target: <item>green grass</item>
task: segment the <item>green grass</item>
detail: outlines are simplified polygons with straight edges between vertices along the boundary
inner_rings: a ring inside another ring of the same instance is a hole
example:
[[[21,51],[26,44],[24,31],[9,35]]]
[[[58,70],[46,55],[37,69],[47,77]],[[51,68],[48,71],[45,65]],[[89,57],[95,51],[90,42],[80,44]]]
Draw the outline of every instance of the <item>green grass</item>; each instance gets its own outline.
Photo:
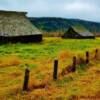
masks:
[[[0,56],[7,56],[5,55],[15,54],[20,57],[26,59],[38,59],[42,57],[44,58],[47,57],[56,57],[60,51],[67,50],[76,51],[76,52],[80,51],[84,51],[89,49],[90,48],[98,47],[100,45],[100,41],[99,37],[98,39],[90,39],[82,40],[78,39],[80,40],[76,39],[65,39],[55,38],[57,39],[53,38],[45,38],[42,43],[34,44],[36,43],[23,44],[19,43],[15,44],[10,44],[0,45]]]

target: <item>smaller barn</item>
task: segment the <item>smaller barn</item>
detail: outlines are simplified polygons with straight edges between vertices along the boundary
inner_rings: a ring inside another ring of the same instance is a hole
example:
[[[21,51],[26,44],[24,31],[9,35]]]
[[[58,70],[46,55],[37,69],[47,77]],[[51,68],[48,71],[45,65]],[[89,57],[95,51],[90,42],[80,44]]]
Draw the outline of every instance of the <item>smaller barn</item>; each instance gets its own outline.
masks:
[[[73,26],[69,27],[67,31],[66,31],[62,37],[62,38],[66,38],[77,39],[94,39],[95,38],[94,34],[93,34],[87,30],[83,27],[81,26],[82,27],[77,26],[71,27]]]

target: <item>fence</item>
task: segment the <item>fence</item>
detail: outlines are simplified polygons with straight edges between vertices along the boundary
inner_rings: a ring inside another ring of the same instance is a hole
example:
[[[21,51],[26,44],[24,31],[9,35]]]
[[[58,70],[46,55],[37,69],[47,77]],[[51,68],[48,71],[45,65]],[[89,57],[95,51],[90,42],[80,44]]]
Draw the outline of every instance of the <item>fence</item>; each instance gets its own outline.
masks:
[[[84,61],[78,61],[78,59],[75,55],[72,59],[72,65],[69,66],[71,67],[67,67],[62,70],[61,74],[63,77],[66,73],[67,70],[67,73],[71,73],[76,71],[77,70],[77,66],[83,63],[84,65],[85,66],[89,64],[91,59],[90,58],[90,53],[91,52],[87,51],[86,50],[85,57]],[[23,91],[27,91],[28,89],[29,76],[30,70],[29,71],[28,66],[25,70],[25,75],[24,80]],[[54,60],[53,74],[53,79],[55,82],[58,78],[58,60],[56,60],[58,59]],[[95,60],[99,60],[99,51],[97,48],[94,52],[94,55],[92,59]],[[82,60],[81,58],[80,60]]]

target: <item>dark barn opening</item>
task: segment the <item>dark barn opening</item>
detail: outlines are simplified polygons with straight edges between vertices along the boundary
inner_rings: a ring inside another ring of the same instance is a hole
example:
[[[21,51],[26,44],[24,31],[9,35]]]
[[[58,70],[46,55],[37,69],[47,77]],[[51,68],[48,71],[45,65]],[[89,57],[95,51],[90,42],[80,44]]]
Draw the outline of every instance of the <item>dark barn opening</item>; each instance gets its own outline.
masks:
[[[22,36],[18,36],[8,37],[0,36],[0,42],[1,44],[8,43],[18,43],[16,42],[25,43],[36,42],[37,43],[42,41],[42,35],[34,35],[36,36],[32,35],[24,36],[26,35]]]

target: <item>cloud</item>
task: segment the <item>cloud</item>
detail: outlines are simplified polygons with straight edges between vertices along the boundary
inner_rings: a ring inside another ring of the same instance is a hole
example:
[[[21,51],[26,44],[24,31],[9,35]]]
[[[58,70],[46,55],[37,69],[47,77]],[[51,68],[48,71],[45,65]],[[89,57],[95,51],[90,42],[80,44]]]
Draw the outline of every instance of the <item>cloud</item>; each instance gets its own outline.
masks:
[[[3,10],[13,10],[22,11],[26,11],[28,12],[28,16],[41,17],[43,16],[48,17],[46,16],[55,17],[74,18],[77,18],[89,20],[98,21],[100,22],[100,6],[99,8],[100,4],[100,0],[0,0],[0,9]]]

